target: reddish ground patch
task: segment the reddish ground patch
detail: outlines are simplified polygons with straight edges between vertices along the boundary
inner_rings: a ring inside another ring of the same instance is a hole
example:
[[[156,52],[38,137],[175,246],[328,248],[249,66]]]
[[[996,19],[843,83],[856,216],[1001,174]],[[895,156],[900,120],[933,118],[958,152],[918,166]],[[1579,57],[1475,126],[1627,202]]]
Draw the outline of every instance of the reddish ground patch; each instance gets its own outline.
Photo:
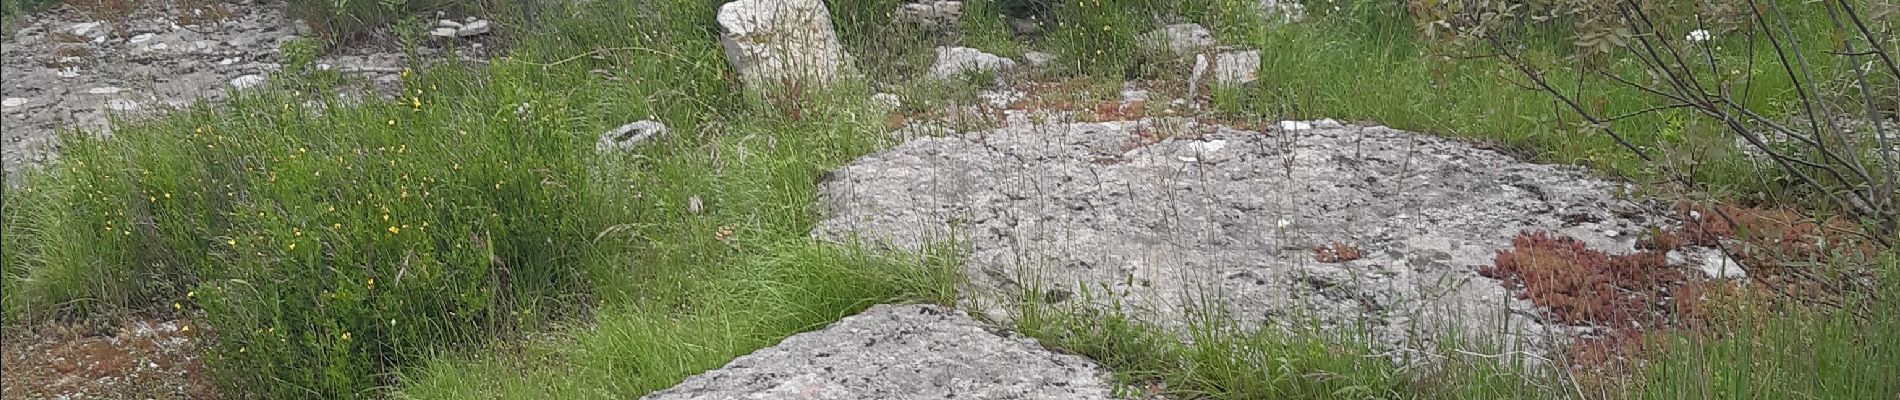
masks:
[[[1883,249],[1858,233],[1860,228],[1845,220],[1808,218],[1793,210],[1749,208],[1728,205],[1708,206],[1679,205],[1681,226],[1656,230],[1637,243],[1637,253],[1614,255],[1590,248],[1576,239],[1540,232],[1525,232],[1514,238],[1512,248],[1499,251],[1493,265],[1479,269],[1480,275],[1498,279],[1520,297],[1536,303],[1547,322],[1595,328],[1594,333],[1567,350],[1574,367],[1601,372],[1621,369],[1615,361],[1640,359],[1645,344],[1662,335],[1720,336],[1715,326],[1731,320],[1743,309],[1766,310],[1782,302],[1836,307],[1843,292],[1873,287],[1868,266]],[[1747,271],[1746,281],[1714,280],[1688,266],[1671,264],[1669,254],[1693,246],[1722,249]]]
[[[1338,263],[1351,261],[1363,258],[1360,250],[1354,246],[1342,242],[1334,241],[1330,245],[1326,244],[1315,245],[1313,249],[1316,261],[1322,263]]]
[[[115,325],[100,327],[83,324],[49,323],[8,332],[0,343],[0,367],[6,372],[0,380],[0,396],[9,399],[72,398],[179,399],[214,399],[219,397],[204,376],[202,355],[206,347],[200,341],[192,321],[183,319],[166,321],[142,318],[115,321]]]

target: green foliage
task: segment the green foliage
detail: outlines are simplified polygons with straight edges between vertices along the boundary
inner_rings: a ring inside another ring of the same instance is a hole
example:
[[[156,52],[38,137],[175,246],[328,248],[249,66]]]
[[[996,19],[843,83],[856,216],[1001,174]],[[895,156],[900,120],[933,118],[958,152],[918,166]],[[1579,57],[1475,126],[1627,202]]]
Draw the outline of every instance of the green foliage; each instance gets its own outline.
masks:
[[[287,69],[294,71],[305,71],[310,68],[312,63],[326,51],[326,45],[318,39],[299,37],[282,43],[279,48],[280,54],[284,57]]]

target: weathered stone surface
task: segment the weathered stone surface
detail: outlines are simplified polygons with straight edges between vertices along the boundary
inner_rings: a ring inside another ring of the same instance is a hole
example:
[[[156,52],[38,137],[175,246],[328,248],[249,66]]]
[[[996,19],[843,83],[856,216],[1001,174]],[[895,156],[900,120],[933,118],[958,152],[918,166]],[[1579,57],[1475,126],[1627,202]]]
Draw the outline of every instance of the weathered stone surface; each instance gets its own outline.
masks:
[[[737,0],[720,6],[716,19],[721,32],[720,39],[728,62],[746,83],[755,86],[780,84],[793,81],[829,83],[848,70],[848,57],[835,32],[823,0]]]
[[[1110,386],[1098,365],[1082,357],[1055,353],[1038,346],[1035,341],[985,327],[960,311],[925,305],[880,305],[837,322],[824,329],[793,336],[774,346],[735,359],[724,367],[689,378],[677,386],[644,396],[645,400],[808,399],[843,400],[928,399],[1027,399],[1070,400],[1111,398]]]
[[[834,171],[820,189],[824,215],[813,236],[834,241],[864,240],[876,246],[913,250],[957,238],[966,254],[972,304],[1007,301],[1024,292],[1060,294],[1043,298],[1074,298],[1085,287],[1098,307],[1118,302],[1138,318],[1166,326],[1181,326],[1196,304],[1224,306],[1234,322],[1246,328],[1310,323],[1341,331],[1363,325],[1378,347],[1402,347],[1430,343],[1452,326],[1470,332],[1497,332],[1499,325],[1535,345],[1546,328],[1525,317],[1532,305],[1512,297],[1498,282],[1477,276],[1475,267],[1485,265],[1521,230],[1551,230],[1576,237],[1604,250],[1631,252],[1635,235],[1606,236],[1603,231],[1635,232],[1658,219],[1620,209],[1611,193],[1621,185],[1595,178],[1578,168],[1529,163],[1460,142],[1379,127],[1347,127],[1330,121],[1290,123],[1291,129],[1254,132],[1191,126],[1158,143],[1144,145],[1138,132],[1167,128],[1145,122],[1019,126],[949,137],[919,138]],[[1357,246],[1365,258],[1334,264],[1316,262],[1314,246],[1336,242]],[[1578,214],[1600,222],[1575,224]],[[1007,318],[1007,308],[991,311]]]
[[[1161,29],[1144,34],[1141,38],[1141,43],[1147,51],[1156,53],[1169,52],[1177,56],[1187,56],[1216,45],[1216,41],[1211,32],[1200,24],[1188,23],[1167,25]]]
[[[1258,80],[1258,72],[1261,66],[1261,52],[1257,50],[1235,50],[1218,53],[1214,66],[1214,82],[1219,85],[1233,86],[1251,83]]]
[[[1014,68],[1018,64],[1013,60],[971,48],[963,47],[938,47],[936,50],[937,58],[929,73],[931,77],[942,79],[956,78],[969,73],[985,72],[994,73]]]
[[[135,119],[156,115],[203,100],[223,101],[234,86],[246,86],[279,70],[285,62],[278,48],[290,39],[311,34],[284,15],[287,8],[282,0],[263,0],[252,2],[229,2],[219,7],[231,14],[213,27],[179,25],[195,8],[162,1],[134,2],[138,5],[110,24],[94,21],[98,17],[75,7],[56,7],[21,18],[16,30],[0,41],[0,63],[6,78],[0,81],[0,97],[30,100],[0,108],[0,156],[9,185],[21,167],[54,160],[58,144],[54,133],[66,127],[103,135],[110,134],[109,115]],[[342,48],[318,58],[316,65],[335,65],[334,70],[347,74],[395,74],[414,62],[400,52],[382,52],[358,48]],[[400,89],[393,82],[344,86],[338,97],[363,98],[379,95],[392,96]],[[57,39],[75,33],[92,39],[81,43]],[[481,58],[479,48],[458,53],[468,58]]]
[[[896,19],[900,22],[911,24],[928,31],[954,31],[961,19],[963,2],[956,0],[921,0],[900,5],[895,14]]]

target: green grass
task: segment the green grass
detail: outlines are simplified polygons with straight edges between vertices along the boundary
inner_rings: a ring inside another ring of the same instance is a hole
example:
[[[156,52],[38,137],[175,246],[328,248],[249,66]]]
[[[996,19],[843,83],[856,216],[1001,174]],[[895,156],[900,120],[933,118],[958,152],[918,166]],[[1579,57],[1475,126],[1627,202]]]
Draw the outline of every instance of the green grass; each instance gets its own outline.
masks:
[[[824,172],[890,144],[883,114],[864,100],[872,90],[906,89],[908,98],[945,100],[973,96],[972,82],[906,82],[927,68],[931,49],[948,41],[882,22],[895,0],[832,0],[842,36],[884,87],[853,83],[787,100],[802,107],[795,114],[733,87],[711,23],[717,1],[596,1],[545,9],[546,26],[514,38],[509,56],[482,64],[447,65],[407,74],[402,99],[307,112],[300,105],[333,88],[339,78],[314,74],[271,92],[118,128],[115,140],[68,134],[62,163],[5,192],[0,208],[0,313],[9,325],[117,311],[193,314],[219,336],[211,371],[227,391],[264,397],[533,398],[633,398],[880,302],[953,300],[955,256],[883,254],[813,241],[815,185]],[[954,42],[1008,55],[1042,49],[1067,59],[1051,77],[1076,79],[1110,95],[1122,78],[1171,78],[1182,66],[1139,51],[1137,36],[1165,22],[1204,22],[1226,43],[1268,49],[1258,85],[1216,95],[1217,111],[1247,118],[1338,118],[1502,143],[1546,160],[1586,164],[1615,175],[1650,179],[1656,173],[1602,136],[1580,135],[1562,126],[1548,98],[1501,81],[1511,74],[1492,62],[1437,62],[1394,9],[1357,4],[1299,25],[1274,28],[1244,19],[1243,1],[1178,2],[1105,0],[1062,10],[1064,27],[1022,43],[994,20],[991,2],[966,3],[967,34]],[[1011,326],[1055,348],[1100,360],[1134,393],[1152,386],[1180,398],[1245,399],[1286,398],[1567,398],[1577,390],[1552,372],[1447,350],[1435,368],[1400,368],[1350,335],[1309,332],[1242,332],[1211,313],[1184,333],[1143,325],[1123,315],[1023,303]],[[1900,292],[1890,277],[1878,297],[1864,299],[1875,319],[1797,308],[1738,323],[1730,336],[1667,339],[1653,364],[1626,384],[1585,395],[1594,398],[1892,398],[1900,382],[1882,373],[1900,365]],[[1715,138],[1711,127],[1666,114],[1618,125],[1646,148],[1697,155],[1709,164],[1693,178],[1737,192],[1777,189]],[[649,116],[673,131],[631,155],[595,157],[595,134]],[[1614,111],[1650,105],[1632,92],[1594,92]],[[1756,103],[1786,101],[1787,85],[1764,73]],[[1550,63],[1561,54],[1547,49],[1530,54]],[[1880,270],[1900,270],[1890,253]]]

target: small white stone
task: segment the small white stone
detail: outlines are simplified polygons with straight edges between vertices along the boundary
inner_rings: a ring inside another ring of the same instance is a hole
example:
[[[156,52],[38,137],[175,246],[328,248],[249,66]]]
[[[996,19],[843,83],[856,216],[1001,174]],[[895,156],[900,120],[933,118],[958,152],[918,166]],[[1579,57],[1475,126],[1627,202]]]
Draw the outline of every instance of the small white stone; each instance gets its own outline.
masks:
[[[109,95],[118,93],[124,90],[123,88],[115,87],[96,87],[87,90],[88,93],[98,95]]]
[[[1720,279],[1727,278],[1746,278],[1746,272],[1739,263],[1719,251],[1707,251],[1702,262],[1702,270],[1711,277]]]
[[[98,22],[86,22],[72,25],[70,31],[76,35],[88,37],[103,37],[105,34],[105,29],[101,29],[104,23]]]
[[[62,78],[74,78],[80,75],[76,67],[67,67],[62,69],[56,74]]]
[[[455,35],[459,37],[465,37],[485,34],[490,31],[490,22],[486,20],[479,20],[466,24],[459,28],[455,29]]]
[[[454,20],[447,19],[443,19],[438,22],[438,27],[455,28],[460,28],[464,25],[462,23]]]
[[[157,36],[151,33],[142,33],[144,34],[135,35],[127,41],[132,44],[136,44],[151,40]]]
[[[1614,230],[1605,230],[1601,232],[1606,236],[1611,237],[1617,237],[1619,234],[1619,232]]]
[[[1684,39],[1689,42],[1701,42],[1708,41],[1711,37],[1710,31],[1699,29],[1689,32]]]
[[[169,44],[165,43],[157,43],[151,45],[147,47],[148,50],[157,51],[165,50],[169,48]]]
[[[429,32],[429,36],[445,38],[452,38],[456,36],[457,31],[455,28],[442,27],[433,29]]]
[[[1281,121],[1279,124],[1280,129],[1289,131],[1300,130],[1310,130],[1314,128],[1312,124],[1300,121]]]
[[[241,90],[260,86],[266,83],[267,78],[261,75],[253,74],[249,74],[235,78],[230,81],[230,85]]]
[[[25,98],[9,97],[0,102],[0,106],[7,108],[19,107],[27,104],[30,100]]]

